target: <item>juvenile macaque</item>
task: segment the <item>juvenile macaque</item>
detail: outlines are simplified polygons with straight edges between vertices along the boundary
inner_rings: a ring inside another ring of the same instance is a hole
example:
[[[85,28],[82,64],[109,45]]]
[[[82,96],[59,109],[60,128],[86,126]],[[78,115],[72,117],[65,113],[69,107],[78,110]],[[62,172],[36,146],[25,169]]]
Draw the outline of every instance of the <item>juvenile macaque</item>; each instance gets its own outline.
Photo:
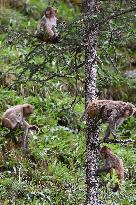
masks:
[[[45,11],[44,10],[44,15],[41,20],[38,26],[37,34],[37,38],[38,37],[42,40],[48,42],[54,42],[54,43],[58,42],[58,34],[56,28],[57,24],[56,11],[55,9],[51,7],[47,7]]]
[[[28,134],[29,130],[34,130],[38,131],[38,127],[34,125],[30,125],[24,120],[28,117],[33,113],[33,106],[29,104],[24,104],[22,105],[17,105],[6,110],[2,117],[2,125],[5,127],[11,129],[9,130],[14,130],[20,127],[23,127],[24,131],[23,142],[23,148],[25,149],[27,148],[28,140]]]
[[[96,173],[96,175],[98,175],[103,172],[110,173],[114,169],[117,175],[119,181],[121,184],[124,180],[124,168],[122,160],[116,155],[114,154],[113,153],[111,149],[105,146],[101,148],[100,153],[102,157],[105,161],[105,165],[97,170]],[[113,189],[114,192],[118,190],[119,189],[119,185],[117,182],[115,186]]]
[[[133,104],[126,102],[121,101],[103,100],[95,100],[93,101],[88,103],[87,107],[82,117],[83,119],[87,119],[85,118],[90,117],[90,119],[94,119],[98,123],[101,119],[103,122],[107,121],[109,125],[106,131],[105,135],[104,140],[107,140],[111,132],[115,140],[116,138],[116,127],[122,124],[125,119],[131,116],[135,113],[136,113],[136,108]]]

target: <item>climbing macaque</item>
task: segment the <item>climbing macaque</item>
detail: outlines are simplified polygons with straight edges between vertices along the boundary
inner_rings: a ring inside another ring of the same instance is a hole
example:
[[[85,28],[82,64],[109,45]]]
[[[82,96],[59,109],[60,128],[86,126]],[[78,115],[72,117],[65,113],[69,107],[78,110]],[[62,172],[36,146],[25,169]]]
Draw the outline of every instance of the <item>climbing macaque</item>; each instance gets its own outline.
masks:
[[[136,108],[133,104],[126,102],[121,101],[105,100],[95,100],[93,101],[88,103],[86,110],[85,110],[83,115],[82,118],[85,119],[88,117],[89,117],[97,122],[99,122],[101,119],[104,123],[106,121],[109,125],[106,131],[105,135],[104,140],[107,140],[109,137],[111,132],[115,140],[116,138],[116,127],[117,127],[122,124],[125,119],[131,116],[135,113],[136,113]]]
[[[111,149],[105,146],[101,148],[100,153],[102,157],[105,161],[105,165],[97,170],[96,173],[96,175],[98,175],[103,172],[110,173],[111,173],[113,169],[114,169],[117,175],[119,181],[121,184],[124,180],[124,168],[122,160],[116,155],[114,154],[113,153]],[[119,183],[116,183],[115,187],[113,189],[114,192],[118,190],[119,188]]]
[[[23,127],[24,131],[23,142],[23,148],[27,149],[28,139],[28,132],[29,130],[33,130],[37,131],[39,130],[37,126],[33,125],[29,125],[25,120],[27,118],[33,113],[33,106],[29,104],[23,104],[21,105],[17,105],[6,110],[2,117],[2,125],[5,127],[11,129],[9,130],[14,130],[20,127]]]
[[[58,42],[58,34],[56,28],[57,24],[56,11],[55,9],[51,7],[47,7],[44,12],[44,15],[40,21],[39,25],[38,23],[37,33],[37,37],[42,40],[48,42],[54,42],[54,43]]]

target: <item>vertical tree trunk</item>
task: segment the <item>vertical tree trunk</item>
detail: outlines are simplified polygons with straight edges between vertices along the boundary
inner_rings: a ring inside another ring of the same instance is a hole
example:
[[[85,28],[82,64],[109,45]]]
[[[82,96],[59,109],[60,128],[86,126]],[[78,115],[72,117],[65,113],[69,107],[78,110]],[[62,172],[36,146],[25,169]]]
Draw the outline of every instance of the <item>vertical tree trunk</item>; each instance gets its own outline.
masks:
[[[87,143],[86,147],[87,147],[86,168],[86,183],[87,187],[86,202],[85,204],[90,205],[99,205],[100,203],[99,199],[98,198],[98,181],[96,175],[95,177],[95,172],[97,168],[97,157],[99,149],[99,131],[98,127],[92,119],[91,121],[88,117],[87,122],[87,139],[86,143]],[[97,56],[96,51],[98,31],[98,26],[96,22],[93,19],[86,22],[85,21],[86,27],[86,40],[87,44],[86,49],[86,61],[85,70],[86,81],[85,89],[86,99],[86,103],[87,105],[87,101],[91,101],[95,99],[96,97],[96,85],[97,65]],[[96,14],[96,0],[86,0],[84,1],[83,2],[83,10],[86,16],[90,16]]]
[[[6,8],[6,7],[9,3],[8,4],[8,0],[0,0],[0,9]]]

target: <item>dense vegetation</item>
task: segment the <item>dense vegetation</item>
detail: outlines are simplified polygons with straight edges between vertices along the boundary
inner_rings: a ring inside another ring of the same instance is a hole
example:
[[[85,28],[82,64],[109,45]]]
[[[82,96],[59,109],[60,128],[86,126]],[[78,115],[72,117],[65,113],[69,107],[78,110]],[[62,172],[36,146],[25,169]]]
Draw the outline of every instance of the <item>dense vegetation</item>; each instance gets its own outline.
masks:
[[[19,129],[10,133],[9,130],[0,126],[0,203],[5,205],[12,204],[22,205],[25,204],[56,204],[79,205],[84,204],[85,198],[85,172],[86,150],[86,133],[85,124],[79,120],[84,109],[84,48],[82,43],[84,38],[84,32],[79,7],[71,6],[61,2],[54,4],[58,9],[58,21],[61,38],[59,43],[53,45],[40,42],[34,36],[37,24],[43,10],[48,5],[42,0],[32,0],[28,1],[20,1],[19,6],[15,5],[5,7],[1,9],[0,16],[0,97],[0,117],[8,107],[18,104],[29,103],[35,106],[35,113],[30,117],[29,122],[37,125],[40,129],[39,135],[31,132],[29,142],[29,152],[26,154],[23,153],[19,143],[23,131]],[[118,21],[111,21],[109,25],[105,25],[99,36],[98,45],[99,64],[97,85],[98,89],[98,98],[103,98],[128,101],[133,102],[136,106],[136,85],[135,76],[129,79],[128,71],[135,72],[136,56],[136,48],[134,43],[136,37],[135,16],[127,14]],[[127,144],[109,144],[108,146],[123,160],[125,168],[125,175],[126,181],[121,187],[121,191],[116,193],[111,192],[111,188],[117,179],[113,172],[112,180],[109,175],[104,174],[101,178],[101,200],[108,204],[127,205],[136,203],[136,195],[135,188],[136,180],[135,176],[136,162],[135,156],[136,152],[134,143]],[[135,139],[136,135],[136,125],[135,118],[131,117],[118,130],[118,134],[121,139]],[[106,126],[104,123],[101,127],[100,138],[102,140]],[[107,15],[110,10],[120,6],[117,2],[114,6],[107,9]],[[14,138],[18,140],[18,144],[12,143]],[[106,8],[108,3],[104,2],[102,7]],[[111,32],[106,33],[109,28]],[[100,14],[99,19],[103,18]]]

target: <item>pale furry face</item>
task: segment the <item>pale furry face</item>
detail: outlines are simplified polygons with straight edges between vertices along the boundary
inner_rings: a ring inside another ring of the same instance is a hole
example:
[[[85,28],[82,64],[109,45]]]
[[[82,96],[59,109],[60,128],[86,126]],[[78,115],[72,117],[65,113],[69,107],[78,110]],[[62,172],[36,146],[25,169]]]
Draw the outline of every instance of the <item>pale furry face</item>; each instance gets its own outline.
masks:
[[[126,118],[132,115],[130,114],[133,113],[129,110],[125,110],[124,117],[126,117]]]
[[[55,15],[56,17],[56,10],[51,7],[48,7],[45,11],[45,17],[50,18],[54,17]]]
[[[33,113],[33,109],[34,109],[32,105],[28,104],[24,104],[26,105],[23,105],[23,113],[24,117],[26,117]]]

